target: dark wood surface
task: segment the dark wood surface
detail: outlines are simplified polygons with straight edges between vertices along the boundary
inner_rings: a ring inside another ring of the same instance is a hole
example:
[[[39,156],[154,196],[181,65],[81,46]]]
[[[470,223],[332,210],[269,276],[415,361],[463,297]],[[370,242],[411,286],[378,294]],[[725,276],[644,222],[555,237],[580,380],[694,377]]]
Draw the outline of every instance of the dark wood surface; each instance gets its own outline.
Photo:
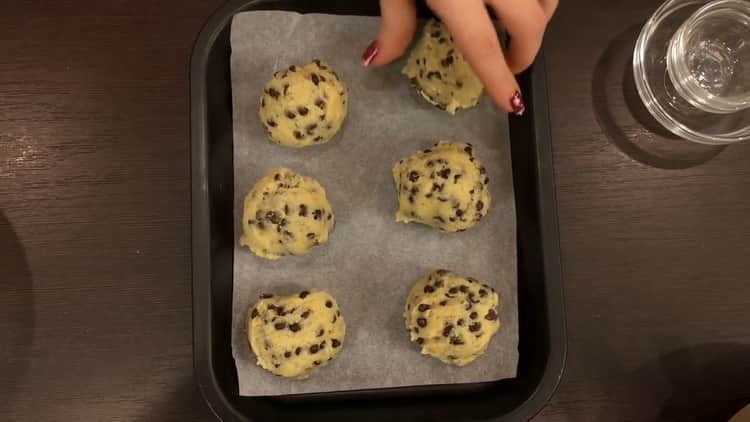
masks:
[[[213,421],[192,381],[190,257],[188,61],[194,38],[220,0],[158,1],[7,1],[0,4],[0,421]],[[651,1],[564,0],[547,36],[547,54],[569,343],[567,370],[557,393],[537,421],[686,421],[721,420],[750,396],[750,142],[721,149],[701,148],[659,135],[639,110],[628,82],[625,62],[638,28],[659,2]]]

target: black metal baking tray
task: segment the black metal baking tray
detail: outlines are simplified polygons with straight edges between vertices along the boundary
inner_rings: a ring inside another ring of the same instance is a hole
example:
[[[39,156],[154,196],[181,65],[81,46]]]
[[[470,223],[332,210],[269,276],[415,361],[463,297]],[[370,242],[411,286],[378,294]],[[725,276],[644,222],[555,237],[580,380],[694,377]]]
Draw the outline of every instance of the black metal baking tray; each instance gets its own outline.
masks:
[[[519,79],[528,109],[523,117],[510,119],[511,148],[517,215],[519,334],[520,359],[516,378],[487,383],[411,387],[275,397],[240,397],[231,346],[231,322],[234,230],[233,225],[233,143],[229,37],[231,20],[236,13],[251,10],[281,10],[349,15],[378,15],[378,2],[329,0],[310,2],[298,1],[239,0],[228,2],[210,18],[199,36],[193,52],[191,69],[193,316],[193,341],[195,377],[202,394],[218,418],[224,421],[298,420],[307,422],[341,420],[351,421],[416,420],[420,421],[465,420],[521,421],[530,419],[546,404],[556,388],[562,375],[566,354],[566,337],[559,253],[559,239],[544,67],[542,57]]]

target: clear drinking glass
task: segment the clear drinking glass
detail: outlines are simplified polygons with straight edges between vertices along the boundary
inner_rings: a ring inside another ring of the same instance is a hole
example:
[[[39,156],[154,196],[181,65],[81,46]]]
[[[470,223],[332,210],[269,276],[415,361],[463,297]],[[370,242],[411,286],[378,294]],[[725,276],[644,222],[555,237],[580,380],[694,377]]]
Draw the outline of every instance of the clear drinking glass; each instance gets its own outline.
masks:
[[[634,77],[639,94],[649,112],[666,128],[679,136],[692,141],[709,144],[726,144],[750,138],[750,0],[670,0],[663,4],[646,23],[637,41],[633,59]]]

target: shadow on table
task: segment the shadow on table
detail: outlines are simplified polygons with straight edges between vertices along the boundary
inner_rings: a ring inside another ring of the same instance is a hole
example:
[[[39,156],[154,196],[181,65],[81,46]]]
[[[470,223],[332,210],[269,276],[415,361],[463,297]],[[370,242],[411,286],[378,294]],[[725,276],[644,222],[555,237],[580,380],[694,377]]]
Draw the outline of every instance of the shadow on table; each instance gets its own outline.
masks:
[[[643,105],[634,82],[632,63],[633,52],[642,24],[638,24],[630,27],[613,39],[597,62],[592,80],[592,99],[596,119],[608,138],[624,153],[633,159],[651,167],[666,169],[683,169],[699,165],[708,161],[720,153],[726,146],[713,146],[698,144],[679,138],[660,125]]]
[[[142,422],[202,422],[218,420],[213,414],[200,393],[198,388],[193,379],[192,372],[184,377],[182,383],[168,395],[164,395],[168,398],[161,403],[154,404]]]
[[[32,277],[24,249],[12,226],[2,210],[0,210],[0,276],[0,378],[0,413],[11,412],[15,394],[22,390],[16,386],[22,384],[29,367],[31,347],[34,335],[34,302]]]
[[[712,343],[679,350],[662,356],[651,365],[643,369],[635,379],[648,379],[657,374],[667,381],[670,392],[666,400],[661,406],[658,414],[651,422],[725,422],[750,401],[750,345],[723,343]],[[648,393],[648,386],[634,386],[633,389]]]

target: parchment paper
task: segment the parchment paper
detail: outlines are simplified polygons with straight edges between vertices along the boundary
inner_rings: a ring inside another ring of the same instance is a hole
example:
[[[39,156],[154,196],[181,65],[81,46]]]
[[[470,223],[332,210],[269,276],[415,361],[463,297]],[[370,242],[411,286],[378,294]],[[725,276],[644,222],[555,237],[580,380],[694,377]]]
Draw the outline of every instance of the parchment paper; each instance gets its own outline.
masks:
[[[517,286],[515,211],[506,115],[494,111],[486,94],[478,107],[452,116],[433,107],[417,96],[401,72],[403,60],[381,69],[365,69],[360,63],[360,54],[377,32],[378,18],[263,11],[236,14],[231,27],[231,64],[234,132],[235,236],[232,344],[241,396],[274,395],[420,385],[478,382],[515,377],[518,359]],[[443,138],[471,142],[489,173],[492,204],[486,219],[464,233],[446,234],[423,225],[395,223],[397,203],[391,169],[398,160]],[[437,268],[446,268],[495,286],[500,296],[500,330],[483,356],[464,368],[451,367],[420,353],[405,331],[402,313],[408,291],[418,278]],[[315,287],[329,291],[338,300],[348,328],[343,351],[327,366],[305,381],[281,379],[259,368],[246,340],[245,318],[248,309],[263,291],[284,295]],[[338,223],[328,243],[301,257],[286,257],[276,261],[261,259],[239,245],[243,197],[259,177],[278,165],[318,179],[326,190]],[[269,143],[257,114],[262,88],[274,71],[316,59],[328,62],[349,87],[349,115],[340,133],[328,144],[296,150]]]

